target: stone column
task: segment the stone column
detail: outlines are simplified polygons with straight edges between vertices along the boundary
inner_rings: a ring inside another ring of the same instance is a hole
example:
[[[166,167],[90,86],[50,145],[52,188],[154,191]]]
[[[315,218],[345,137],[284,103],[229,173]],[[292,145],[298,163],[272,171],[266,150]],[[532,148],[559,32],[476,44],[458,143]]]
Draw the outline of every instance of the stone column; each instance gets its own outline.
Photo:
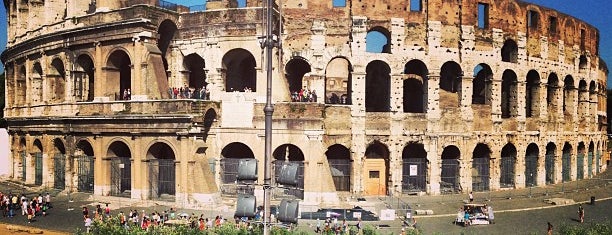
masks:
[[[134,199],[144,200],[149,199],[150,191],[150,186],[149,181],[151,178],[149,174],[149,161],[141,148],[144,143],[143,137],[135,135],[132,135],[132,140],[129,144],[132,150],[131,155],[131,159],[132,163],[131,165],[132,169],[131,174],[131,198]]]
[[[431,71],[429,75],[428,74],[427,85],[428,89],[427,94],[428,94],[427,107],[426,115],[427,119],[440,119],[441,113],[439,106],[439,98],[440,100],[439,91],[439,79],[440,81],[439,71]]]
[[[459,78],[462,82],[461,83],[461,90],[460,94],[461,98],[460,103],[462,118],[463,120],[467,120],[472,121],[473,119],[472,98],[473,90],[473,86],[472,82],[475,78],[473,77],[460,75],[462,76]]]
[[[105,81],[106,77],[103,71],[104,59],[102,53],[101,42],[94,42],[94,56],[93,60],[94,64],[94,79],[96,79],[93,90],[94,94],[94,101],[108,101],[110,98],[104,95],[105,91],[104,89],[105,85],[100,81]]]
[[[537,168],[536,172],[537,172],[536,184],[537,186],[541,186],[546,185],[546,163],[545,161],[546,157],[546,153],[545,148],[543,152],[541,149],[538,153]]]
[[[499,190],[500,188],[500,173],[501,175],[500,168],[501,151],[500,147],[495,149],[491,149],[490,170],[490,190],[492,191]]]
[[[432,138],[423,142],[427,152],[427,158],[429,163],[428,168],[429,186],[426,192],[431,195],[440,195],[441,167],[441,158],[438,149],[438,139]]]
[[[515,187],[513,188],[525,188],[526,184],[525,182],[526,178],[525,173],[526,166],[525,165],[526,152],[525,148],[517,148],[515,167],[514,180],[515,178]]]

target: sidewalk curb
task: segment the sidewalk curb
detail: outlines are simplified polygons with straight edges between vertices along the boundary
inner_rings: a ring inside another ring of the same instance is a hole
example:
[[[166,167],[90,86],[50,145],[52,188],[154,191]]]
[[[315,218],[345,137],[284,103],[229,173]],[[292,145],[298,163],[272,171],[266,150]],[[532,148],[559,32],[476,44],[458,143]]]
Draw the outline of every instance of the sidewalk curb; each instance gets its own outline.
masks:
[[[495,211],[495,213],[514,212],[525,211],[543,209],[554,208],[558,207],[569,206],[579,204],[585,204],[590,203],[590,200],[586,201],[576,202],[572,204],[559,205],[543,206],[529,208],[515,209],[514,209]],[[415,218],[429,218],[446,217],[450,217],[457,216],[456,212],[455,214],[449,214],[429,215],[424,215],[420,216],[418,215],[414,215]],[[612,198],[612,197],[605,197],[607,198],[603,198],[595,200],[596,201],[600,201],[611,200]]]

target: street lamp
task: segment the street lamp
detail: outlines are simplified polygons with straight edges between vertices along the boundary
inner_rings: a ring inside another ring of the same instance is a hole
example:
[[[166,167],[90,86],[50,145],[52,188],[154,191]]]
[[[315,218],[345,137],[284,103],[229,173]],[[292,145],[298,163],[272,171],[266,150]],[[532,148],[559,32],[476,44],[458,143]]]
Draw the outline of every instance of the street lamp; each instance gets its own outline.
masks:
[[[274,110],[271,100],[272,96],[272,58],[273,48],[277,46],[277,44],[274,40],[272,29],[272,8],[273,0],[266,0],[265,10],[266,8],[266,32],[264,37],[260,39],[260,45],[266,50],[266,71],[267,75],[266,84],[266,104],[264,108],[265,122],[265,144],[264,167],[264,180],[263,184],[264,198],[264,235],[268,235],[269,233],[270,214],[271,180],[271,163],[272,121],[272,117]]]

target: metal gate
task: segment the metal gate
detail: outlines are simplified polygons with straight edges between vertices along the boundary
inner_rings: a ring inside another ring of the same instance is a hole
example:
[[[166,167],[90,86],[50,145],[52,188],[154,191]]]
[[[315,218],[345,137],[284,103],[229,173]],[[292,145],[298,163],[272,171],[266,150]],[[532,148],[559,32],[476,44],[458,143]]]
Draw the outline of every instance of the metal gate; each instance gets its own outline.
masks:
[[[35,185],[42,185],[43,175],[43,164],[42,153],[40,152],[38,152],[34,154],[35,164]]]
[[[537,167],[538,156],[534,154],[529,154],[531,155],[526,155],[525,160],[525,184],[527,187],[531,187],[536,185],[537,174],[537,170],[538,166]]]
[[[480,157],[478,158],[474,158],[472,164],[472,190],[478,192],[486,191],[490,190],[489,183],[490,185],[490,159],[487,157]]]
[[[328,159],[329,167],[330,165],[330,170],[335,187],[336,191],[350,191],[350,187],[351,183],[350,181],[351,165],[350,159]]]
[[[149,174],[150,198],[159,198],[163,199],[169,196],[174,196],[176,192],[175,191],[175,164],[174,159],[152,159],[148,162]],[[171,199],[172,197],[166,198]]]
[[[275,188],[273,191],[273,198],[293,198],[304,199],[304,161],[293,161],[299,164],[297,175],[298,175],[298,183],[297,187],[293,188]],[[274,168],[274,176],[275,182],[277,181],[284,161],[282,160],[275,160],[273,164]]]
[[[555,170],[554,159],[554,155],[552,154],[547,154],[545,157],[545,162],[546,180],[546,184],[553,184],[554,182]]]
[[[584,153],[579,153],[577,156],[577,179],[584,179]]]
[[[570,153],[563,153],[562,158],[562,182],[566,182],[571,180],[570,177]]]
[[[22,179],[25,183],[26,179],[26,175],[27,171],[26,172],[27,167],[26,160],[26,153],[27,152],[23,151],[19,154],[21,154],[21,168],[22,172],[21,173]]]
[[[426,191],[427,175],[427,158],[404,158],[403,161],[402,189],[402,192],[406,193],[417,192],[422,192]]]
[[[131,197],[131,159],[122,157],[116,157],[111,160],[111,188],[110,193],[112,196]]]
[[[442,163],[440,189],[442,194],[457,193],[461,191],[459,175],[459,159],[442,159]]]
[[[515,168],[516,158],[512,156],[502,156],[501,160],[501,164],[500,168],[501,172],[500,179],[500,187],[503,188],[511,188],[515,186]]]
[[[65,155],[59,153],[54,155],[54,188],[62,190],[65,189],[65,174],[66,164]]]
[[[254,187],[251,185],[238,185],[237,179],[239,162],[243,158],[223,158],[220,160],[221,176],[221,184],[220,188],[221,194],[231,196],[240,194],[244,194],[253,195],[254,191]]]
[[[94,156],[77,156],[77,179],[78,181],[77,186],[77,190],[81,192],[94,192]]]
[[[592,173],[593,157],[593,152],[588,152],[588,156],[587,160],[588,159],[587,163],[588,165],[587,164],[588,176],[590,178],[592,178]]]

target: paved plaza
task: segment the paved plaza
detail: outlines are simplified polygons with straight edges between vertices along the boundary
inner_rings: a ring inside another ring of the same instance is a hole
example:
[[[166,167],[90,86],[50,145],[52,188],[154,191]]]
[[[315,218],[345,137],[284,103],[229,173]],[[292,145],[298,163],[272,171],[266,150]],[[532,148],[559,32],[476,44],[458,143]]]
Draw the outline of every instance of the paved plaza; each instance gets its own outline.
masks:
[[[365,201],[353,203],[378,213],[383,209],[393,209],[408,205],[417,220],[417,227],[427,234],[533,234],[545,234],[547,221],[559,228],[563,224],[578,224],[576,212],[579,203],[585,204],[586,216],[585,223],[611,220],[609,210],[612,206],[612,174],[608,171],[593,178],[549,186],[491,192],[474,192],[475,203],[486,203],[492,206],[495,211],[496,224],[464,227],[452,223],[458,209],[468,198],[468,194],[459,194],[435,196],[375,197],[364,197]],[[0,222],[54,230],[70,233],[83,226],[81,207],[86,206],[92,211],[98,204],[103,206],[108,202],[113,214],[121,212],[128,213],[129,209],[145,210],[147,214],[163,211],[175,207],[178,212],[213,218],[218,215],[228,218],[232,217],[234,210],[229,206],[220,210],[204,207],[197,210],[161,202],[139,201],[124,198],[106,197],[94,197],[85,193],[73,193],[69,195],[55,191],[28,187],[9,181],[3,181],[0,185],[1,192],[26,193],[29,197],[49,191],[54,195],[52,202],[54,207],[46,217],[36,217],[34,223],[28,224],[25,216],[17,216],[13,218],[0,217]],[[386,221],[364,222],[378,228],[381,234],[399,234],[403,224],[401,216],[394,220]],[[315,221],[301,219],[297,228],[304,231],[314,231]],[[568,198],[572,203],[565,205],[552,205],[544,201],[552,198]],[[591,196],[596,198],[595,205],[590,205]],[[397,210],[397,215],[403,215],[405,211]],[[416,214],[429,211],[434,214]]]

